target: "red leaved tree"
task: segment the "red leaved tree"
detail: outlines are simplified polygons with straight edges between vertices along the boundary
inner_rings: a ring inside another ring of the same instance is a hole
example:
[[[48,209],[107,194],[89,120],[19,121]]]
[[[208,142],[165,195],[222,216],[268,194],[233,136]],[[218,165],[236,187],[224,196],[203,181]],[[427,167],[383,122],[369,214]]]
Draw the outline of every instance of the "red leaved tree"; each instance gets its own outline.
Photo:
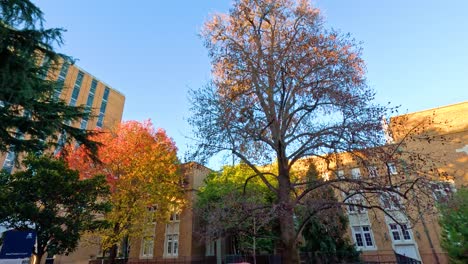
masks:
[[[112,206],[111,212],[104,216],[109,223],[109,228],[101,232],[103,248],[111,251],[111,262],[115,257],[117,246],[122,240],[141,235],[147,224],[147,218],[141,216],[147,215],[148,208],[158,206],[154,217],[164,220],[175,207],[180,207],[183,202],[182,178],[178,172],[178,160],[176,154],[177,149],[172,139],[168,137],[163,129],[154,129],[152,123],[148,121],[142,123],[135,121],[123,122],[115,131],[101,133],[94,138],[103,145],[98,150],[98,156],[101,162],[95,162],[89,159],[84,148],[69,150],[66,158],[71,168],[79,170],[81,178],[88,178],[98,174],[106,175],[112,191],[110,199]]]

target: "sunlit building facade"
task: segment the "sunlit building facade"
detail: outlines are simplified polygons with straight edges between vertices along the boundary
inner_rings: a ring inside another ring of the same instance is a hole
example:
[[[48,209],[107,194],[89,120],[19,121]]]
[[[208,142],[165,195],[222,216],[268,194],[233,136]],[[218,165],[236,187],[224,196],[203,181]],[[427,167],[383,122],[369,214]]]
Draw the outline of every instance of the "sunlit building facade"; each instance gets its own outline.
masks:
[[[125,100],[125,96],[113,88],[77,66],[66,61],[63,61],[58,67],[50,68],[47,74],[40,77],[51,80],[56,80],[58,84],[54,96],[63,100],[71,106],[84,106],[91,109],[91,118],[79,120],[73,125],[82,129],[90,130],[97,129],[110,130],[114,128],[121,122]],[[15,163],[16,155],[13,150],[6,153],[0,156],[0,168],[11,173],[15,168]],[[51,63],[47,59],[43,59],[41,63],[46,65]],[[63,135],[59,135],[59,142],[63,139]]]
[[[426,263],[449,263],[448,256],[441,246],[441,230],[436,204],[445,202],[458,188],[468,185],[468,102],[460,103],[403,115],[391,118],[388,126],[389,144],[397,144],[404,139],[404,153],[417,153],[418,162],[423,165],[417,170],[423,175],[424,166],[430,166],[435,169],[425,176],[429,180],[430,192],[426,198],[421,198],[421,206],[404,210],[402,198],[389,194],[375,195],[375,201],[368,201],[373,198],[355,195],[345,201],[348,203],[368,205],[372,202],[379,204],[388,214],[384,213],[380,210],[367,209],[352,205],[344,206],[349,220],[348,236],[357,249],[361,251],[363,260],[373,262],[393,262],[400,258],[408,258]],[[381,160],[374,162],[367,160],[359,162],[349,153],[344,153],[340,155],[341,164],[323,164],[316,162],[318,169],[326,180],[336,177],[340,178],[361,179],[365,181],[378,181],[383,178],[410,178],[414,176],[408,167],[412,161],[402,158],[385,162]],[[305,161],[302,165],[302,171],[306,166],[309,161]],[[418,218],[416,222],[410,221],[410,219]],[[346,195],[337,193],[341,197]]]

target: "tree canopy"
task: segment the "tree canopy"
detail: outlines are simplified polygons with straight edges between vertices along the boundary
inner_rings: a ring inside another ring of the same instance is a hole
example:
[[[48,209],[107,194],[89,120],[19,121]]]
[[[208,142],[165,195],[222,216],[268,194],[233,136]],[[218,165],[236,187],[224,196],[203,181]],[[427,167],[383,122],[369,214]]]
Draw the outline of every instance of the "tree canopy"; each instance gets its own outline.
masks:
[[[97,152],[100,162],[94,162],[88,157],[84,146],[77,149],[70,149],[67,160],[71,167],[79,170],[81,178],[86,179],[92,177],[98,173],[102,173],[106,176],[112,192],[110,199],[112,210],[104,217],[110,224],[110,228],[101,232],[104,249],[111,249],[114,255],[120,241],[128,237],[138,237],[149,223],[146,218],[142,216],[147,214],[149,208],[155,207],[154,220],[166,221],[170,213],[181,208],[184,203],[183,177],[179,172],[179,164],[176,154],[177,149],[172,139],[167,136],[163,129],[154,129],[150,121],[142,122],[128,121],[121,124],[115,131],[97,134],[92,140],[102,143]]]
[[[321,192],[311,193],[304,199],[306,206],[296,208],[296,216],[303,219],[310,219],[307,221],[301,221],[304,225],[301,232],[304,239],[304,243],[301,249],[307,256],[307,263],[325,263],[348,262],[355,262],[359,261],[359,253],[349,239],[347,235],[348,218],[346,213],[339,203],[332,187],[326,187]],[[321,177],[314,164],[309,164],[305,177],[309,181],[308,185],[312,185],[323,184],[324,179]],[[317,206],[313,206],[319,201],[323,201],[321,205],[333,205],[327,210],[321,210]]]
[[[54,48],[62,44],[62,34],[64,30],[59,28],[47,28],[43,27],[44,19],[42,11],[29,0],[5,0],[0,2],[0,124],[0,152],[13,151],[13,152],[42,151],[47,148],[58,145],[58,134],[67,133],[67,141],[76,140],[80,143],[84,144],[94,153],[97,144],[89,139],[91,132],[70,126],[74,122],[86,117],[90,114],[86,109],[80,106],[70,106],[55,95],[57,90],[61,91],[63,83],[56,81],[57,75],[47,77],[49,72],[58,73],[57,68],[64,63],[71,63],[72,59],[65,55],[57,53]]]
[[[377,196],[392,192],[406,201],[417,201],[409,196],[416,196],[417,190],[426,183],[421,168],[429,163],[424,160],[418,168],[411,169],[411,161],[404,164],[406,174],[396,178],[388,166],[393,163],[401,170],[400,160],[409,156],[403,156],[404,143],[387,144],[382,119],[394,109],[373,103],[374,92],[366,83],[364,62],[361,57],[361,48],[349,35],[324,28],[320,12],[306,0],[235,0],[228,14],[215,14],[205,23],[201,35],[211,58],[213,79],[208,85],[191,91],[192,115],[189,121],[194,129],[195,145],[193,156],[202,162],[218,153],[227,153],[250,167],[261,181],[275,196],[274,206],[278,219],[285,263],[299,263],[297,246],[300,229],[296,229],[294,214],[297,206],[302,206],[309,193],[322,191],[328,186],[345,195],[344,199],[315,203],[320,210],[329,210],[332,203],[344,205],[351,203],[352,197],[365,196],[366,207],[385,211]],[[308,185],[307,180],[291,174],[293,169],[308,158],[320,165],[320,171],[330,173],[328,181],[315,185]],[[374,179],[359,177],[337,177],[338,168],[346,166],[346,162],[362,168],[377,163],[386,169],[380,170],[381,177]],[[273,164],[274,169],[262,169],[268,164]],[[298,225],[303,228],[307,221]],[[422,160],[416,157],[410,161]]]
[[[468,189],[465,187],[458,190],[448,202],[440,205],[441,213],[440,223],[442,227],[442,233],[441,231],[442,241],[441,245],[447,252],[452,263],[466,263],[468,260]]]
[[[275,234],[277,227],[277,221],[273,214],[271,207],[274,198],[270,190],[255,177],[246,182],[249,177],[256,174],[249,167],[244,164],[240,164],[235,166],[227,166],[223,167],[222,172],[212,172],[205,180],[205,184],[197,195],[195,209],[196,215],[201,219],[201,231],[199,235],[206,241],[212,241],[219,238],[228,238],[231,242],[228,252],[234,254],[250,254],[254,252],[273,252],[274,246],[278,239],[278,235]]]
[[[110,205],[106,200],[109,193],[109,188],[103,176],[98,176],[88,179],[80,180],[78,172],[69,168],[63,161],[45,156],[38,157],[31,155],[22,162],[26,169],[12,174],[0,172],[0,221],[1,225],[19,230],[32,229],[37,233],[37,245],[34,251],[38,264],[44,254],[67,254],[73,252],[77,247],[81,234],[86,231],[92,231],[106,227],[106,222],[100,217],[110,209]]]

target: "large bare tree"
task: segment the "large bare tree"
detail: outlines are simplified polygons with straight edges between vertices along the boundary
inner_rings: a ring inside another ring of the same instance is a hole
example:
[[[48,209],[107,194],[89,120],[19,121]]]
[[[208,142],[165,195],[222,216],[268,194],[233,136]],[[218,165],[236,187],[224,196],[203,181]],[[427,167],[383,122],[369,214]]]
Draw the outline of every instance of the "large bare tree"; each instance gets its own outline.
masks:
[[[301,227],[306,224],[307,218],[299,225],[295,216],[295,207],[306,206],[310,191],[319,191],[322,186],[331,186],[345,195],[340,202],[344,205],[349,204],[351,196],[387,192],[393,192],[406,198],[409,189],[414,189],[419,181],[407,179],[393,180],[385,176],[381,181],[334,177],[318,185],[309,185],[292,174],[294,166],[306,157],[319,157],[323,164],[336,164],[327,168],[332,170],[340,165],[342,157],[333,153],[346,153],[360,165],[366,164],[367,157],[380,157],[385,160],[395,160],[401,153],[394,150],[402,146],[393,145],[381,148],[386,142],[382,127],[382,119],[389,109],[372,103],[375,93],[366,84],[364,62],[361,57],[361,49],[350,36],[325,29],[318,9],[311,6],[308,1],[278,0],[236,0],[229,13],[215,15],[205,24],[201,34],[212,61],[213,81],[204,87],[192,90],[191,95],[193,115],[189,120],[194,129],[197,146],[195,154],[201,162],[219,152],[229,153],[251,167],[276,197],[274,208],[280,223],[280,236],[285,263],[298,263],[297,243]],[[321,202],[314,207],[321,211],[336,206]],[[368,199],[367,208],[379,207],[378,199]]]

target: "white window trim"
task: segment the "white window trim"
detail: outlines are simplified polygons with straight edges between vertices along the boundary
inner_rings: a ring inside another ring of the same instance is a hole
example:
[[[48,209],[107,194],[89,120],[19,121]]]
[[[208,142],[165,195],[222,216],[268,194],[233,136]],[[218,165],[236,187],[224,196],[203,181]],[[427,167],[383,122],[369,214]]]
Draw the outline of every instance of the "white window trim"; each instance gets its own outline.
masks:
[[[402,226],[400,224],[393,222],[389,222],[388,225],[389,234],[393,243],[394,244],[398,245],[403,244],[415,244],[414,236],[411,229],[409,228],[406,229],[410,237],[410,239],[405,239],[403,232]],[[399,240],[395,240],[393,234],[394,231],[398,232],[400,238]],[[395,225],[397,229],[396,230],[391,228],[391,225]],[[401,224],[406,226],[409,224],[405,223],[401,223]]]
[[[141,240],[140,255],[140,259],[146,259],[153,258],[154,255],[155,245],[156,221],[155,217],[154,219],[154,214],[157,209],[157,206],[152,206],[147,208],[146,223],[147,221],[148,225],[145,230]],[[142,251],[144,251],[145,242],[145,238],[149,238],[150,236],[152,239],[152,248],[151,253],[146,254]]]
[[[355,247],[359,250],[366,251],[373,250],[377,250],[376,243],[373,233],[371,225],[353,225],[355,226],[351,226],[352,237],[354,242]],[[367,246],[367,243],[365,239],[365,233],[369,233],[372,241],[372,246]],[[357,243],[356,234],[359,233],[360,233],[362,238],[363,244],[363,246],[358,246],[358,241]],[[363,231],[363,227],[369,227],[369,231]],[[355,228],[359,228],[360,230],[358,233],[357,231],[356,233]]]
[[[166,258],[178,258],[180,246],[179,240],[180,242],[180,214],[177,212],[173,212],[175,213],[171,213],[170,218],[166,226],[165,234],[164,239],[164,248],[163,257]],[[177,239],[171,239],[172,245],[174,245],[174,242],[177,242],[176,252],[174,253],[168,253],[168,248],[169,242],[168,237],[171,236],[176,236]],[[169,233],[170,225],[174,225],[177,224],[177,229],[172,231],[176,231],[174,232]]]
[[[140,255],[140,259],[146,259],[153,258],[154,254],[155,238],[154,232],[152,235],[143,236],[142,239],[141,244]],[[145,238],[152,238],[152,248],[150,253],[144,253],[145,245]]]

